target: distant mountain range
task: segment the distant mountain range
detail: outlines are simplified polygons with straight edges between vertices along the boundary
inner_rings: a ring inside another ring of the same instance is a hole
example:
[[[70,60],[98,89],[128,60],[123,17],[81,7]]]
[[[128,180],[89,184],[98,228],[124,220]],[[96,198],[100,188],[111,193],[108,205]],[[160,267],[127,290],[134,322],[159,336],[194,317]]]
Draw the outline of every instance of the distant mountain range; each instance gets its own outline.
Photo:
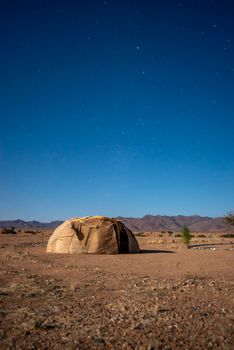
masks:
[[[118,217],[121,221],[125,223],[128,228],[135,232],[144,231],[181,231],[184,225],[188,226],[192,232],[219,232],[223,233],[228,232],[234,232],[234,227],[227,225],[222,217],[216,217],[216,218],[197,216],[198,215],[190,216],[184,216],[180,215],[176,216],[147,215],[146,215],[141,218],[134,218]],[[63,222],[61,221],[53,221],[49,223],[43,223],[36,221],[9,220],[7,221],[0,221],[0,228],[3,228],[12,226],[18,229],[53,229]]]
[[[14,227],[17,229],[53,229],[55,228],[63,222],[64,221],[54,221],[47,223],[43,223],[33,220],[35,221],[25,221],[18,219],[16,220],[10,220],[0,221],[0,228],[4,228],[13,226]]]
[[[189,216],[184,216],[180,215],[176,216],[146,215],[141,218],[120,218],[126,225],[128,227],[133,231],[181,231],[186,224],[192,232],[219,232],[223,233],[228,232],[234,232],[234,227],[225,223],[223,217],[216,217],[216,218],[197,216],[199,215]]]

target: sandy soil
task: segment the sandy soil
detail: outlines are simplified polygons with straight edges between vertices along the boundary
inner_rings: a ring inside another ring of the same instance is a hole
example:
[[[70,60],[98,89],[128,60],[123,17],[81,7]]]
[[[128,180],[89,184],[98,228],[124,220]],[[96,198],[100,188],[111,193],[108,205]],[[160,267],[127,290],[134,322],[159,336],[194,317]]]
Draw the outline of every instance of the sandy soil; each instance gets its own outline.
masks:
[[[47,254],[45,250],[49,232],[45,235],[43,243],[40,234],[34,235],[22,233],[15,235],[0,235],[0,349],[188,349],[233,349],[234,339],[234,280],[233,276],[234,258],[233,245],[227,243],[234,239],[225,239],[221,240],[218,236],[194,239],[194,244],[199,245],[199,249],[184,249],[179,240],[172,237],[160,238],[158,234],[138,238],[143,253],[130,255],[89,255],[75,256]]]

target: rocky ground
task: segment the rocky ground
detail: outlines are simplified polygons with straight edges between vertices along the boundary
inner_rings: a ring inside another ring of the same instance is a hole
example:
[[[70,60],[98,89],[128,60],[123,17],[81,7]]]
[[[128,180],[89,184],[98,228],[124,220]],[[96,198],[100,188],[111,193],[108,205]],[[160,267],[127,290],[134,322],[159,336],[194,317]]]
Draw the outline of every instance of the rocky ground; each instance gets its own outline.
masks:
[[[153,245],[143,238],[139,239],[144,250],[142,254],[110,256],[75,256],[45,254],[45,246],[38,235],[34,236],[19,234],[15,237],[0,236],[1,267],[0,274],[0,349],[143,349],[233,349],[234,339],[234,305],[233,252],[231,245],[217,246],[215,250],[189,250]]]

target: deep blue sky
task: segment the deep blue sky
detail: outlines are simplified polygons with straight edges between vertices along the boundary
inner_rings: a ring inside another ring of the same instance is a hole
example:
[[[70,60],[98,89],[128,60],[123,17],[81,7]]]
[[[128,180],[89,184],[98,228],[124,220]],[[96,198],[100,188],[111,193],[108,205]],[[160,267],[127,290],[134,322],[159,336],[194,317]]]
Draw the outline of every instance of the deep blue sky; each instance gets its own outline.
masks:
[[[150,1],[145,0],[67,1],[16,1],[0,0],[0,111],[1,123],[0,156],[0,219],[34,219],[46,221],[74,216],[103,214],[113,216],[141,216],[145,214],[195,214],[215,216],[223,215],[234,207],[234,2],[230,0],[172,0]]]

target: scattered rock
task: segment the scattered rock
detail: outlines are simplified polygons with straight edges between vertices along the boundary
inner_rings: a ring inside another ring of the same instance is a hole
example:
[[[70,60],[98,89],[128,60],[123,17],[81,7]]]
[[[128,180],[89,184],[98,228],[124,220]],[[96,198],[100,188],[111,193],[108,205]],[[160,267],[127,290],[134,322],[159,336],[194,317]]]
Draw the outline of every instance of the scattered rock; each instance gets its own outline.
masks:
[[[94,342],[95,343],[99,345],[105,345],[105,340],[104,339],[93,336],[92,337],[92,338]]]

